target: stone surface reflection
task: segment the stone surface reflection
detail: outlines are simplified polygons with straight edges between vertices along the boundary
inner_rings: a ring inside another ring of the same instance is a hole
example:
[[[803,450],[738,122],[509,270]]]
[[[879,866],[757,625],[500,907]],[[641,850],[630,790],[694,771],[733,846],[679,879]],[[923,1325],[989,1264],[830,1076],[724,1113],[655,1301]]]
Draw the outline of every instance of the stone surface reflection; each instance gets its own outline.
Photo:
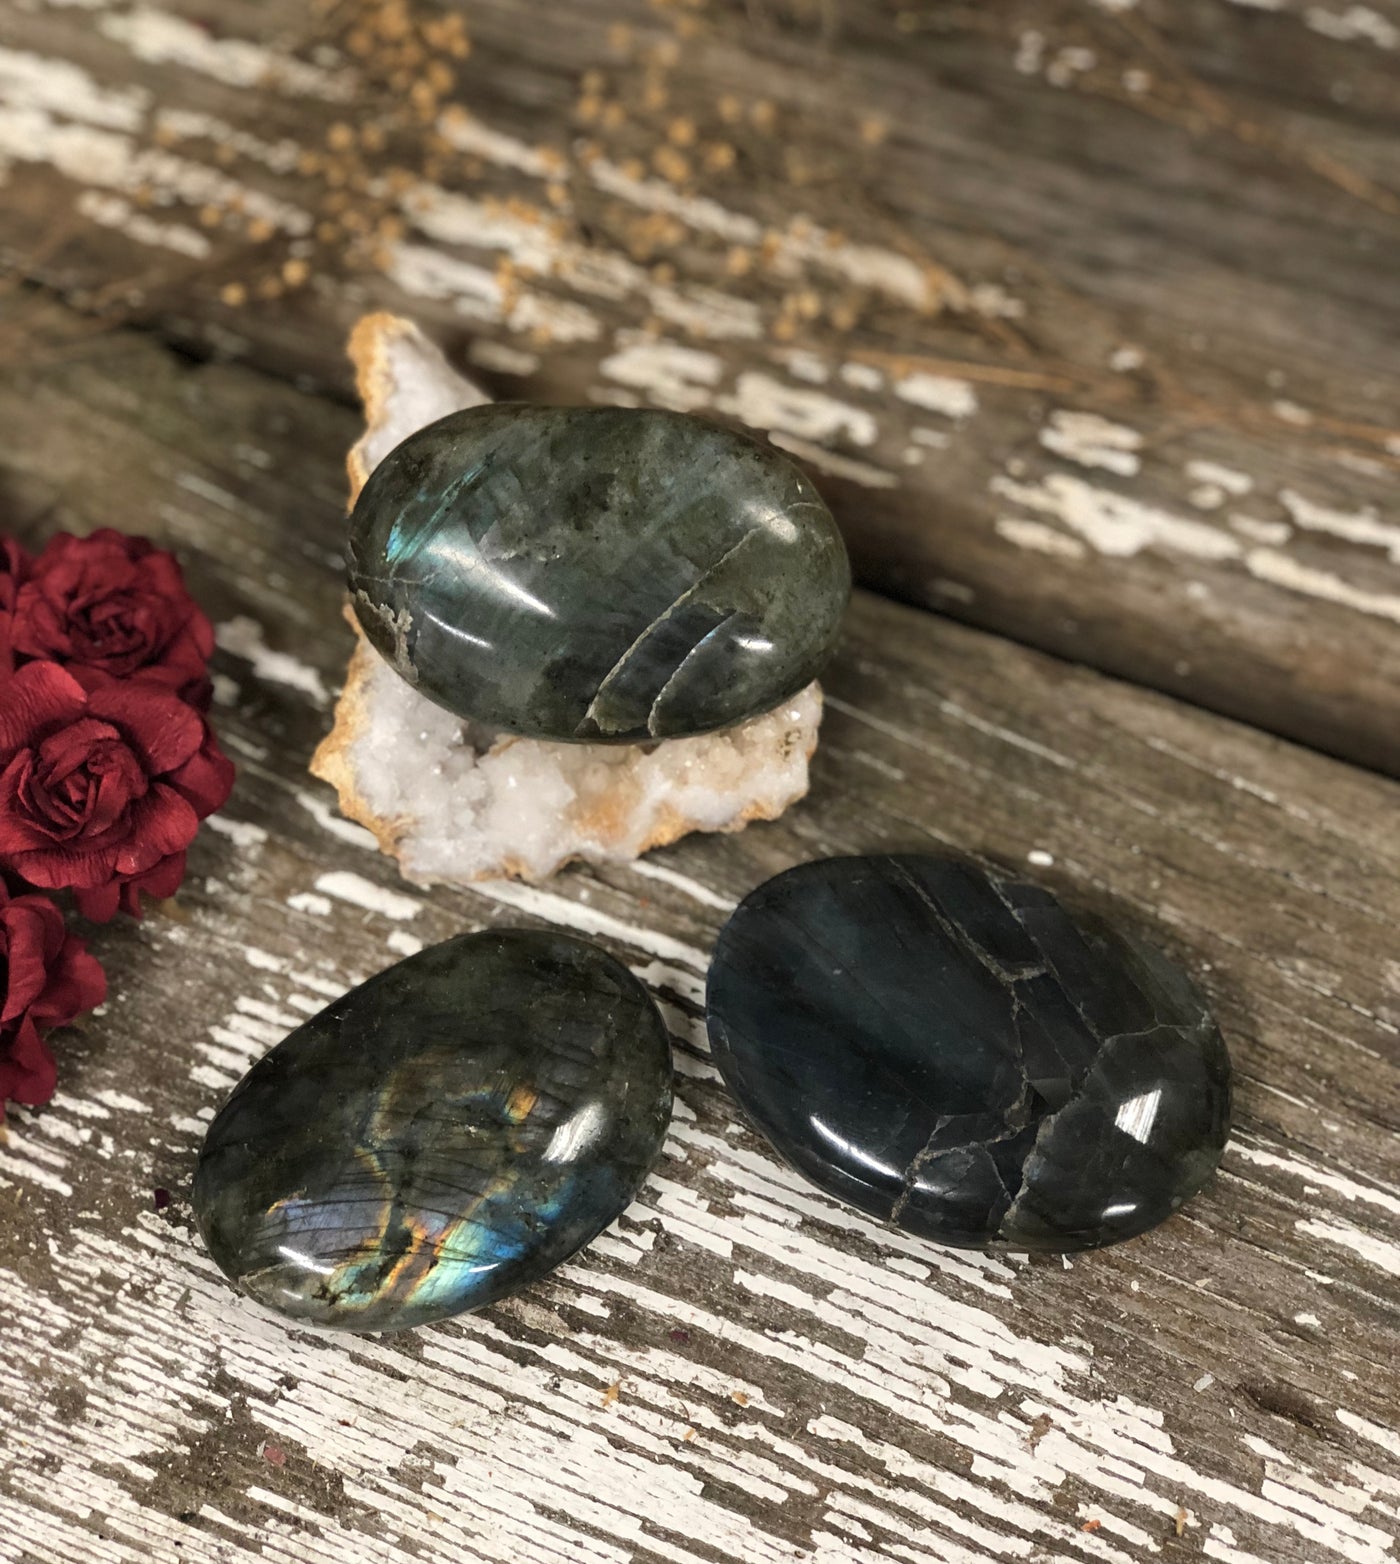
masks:
[[[742,903],[721,935],[708,983],[709,1029],[716,1060],[740,1103],[784,1157],[821,1188],[875,1216],[942,1243],[1062,1251],[1105,1245],[1139,1234],[1165,1219],[1204,1184],[1218,1162],[1229,1131],[1230,1069],[1227,1050],[1202,996],[1185,973],[1146,943],[1068,914],[1048,892],[952,859],[912,855],[826,860],[802,865],[763,884]]]
[[[214,1259],[239,1287],[281,1314],[315,1326],[365,1331],[396,1330],[483,1306],[541,1276],[592,1239],[628,1205],[659,1151],[671,1110],[669,1035],[651,998],[625,967],[588,942],[553,933],[507,930],[458,937],[413,956],[355,989],[300,1027],[253,1067],[210,1125],[192,1192],[197,1220]]]
[[[349,582],[359,622],[378,650],[420,692],[456,713],[505,731],[562,742],[640,742],[717,730],[774,707],[810,682],[833,649],[851,583],[845,548],[828,511],[804,473],[777,451],[703,420],[663,411],[496,404],[456,412],[409,437],[375,469],[354,507],[349,540]]]

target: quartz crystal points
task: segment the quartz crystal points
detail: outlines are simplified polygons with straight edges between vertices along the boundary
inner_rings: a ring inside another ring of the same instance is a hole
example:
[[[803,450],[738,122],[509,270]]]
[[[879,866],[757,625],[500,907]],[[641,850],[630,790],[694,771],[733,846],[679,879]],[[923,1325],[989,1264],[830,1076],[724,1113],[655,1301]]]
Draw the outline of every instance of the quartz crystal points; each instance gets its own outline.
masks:
[[[360,1331],[392,1331],[479,1308],[540,1277],[595,1237],[627,1207],[659,1152],[671,1109],[669,1034],[645,988],[621,964],[588,942],[553,933],[508,930],[456,937],[399,963],[329,1005],[255,1064],[210,1125],[192,1190],[196,1219],[215,1261],[240,1288],[268,1307],[305,1325]]]
[[[710,1040],[723,1077],[756,1125],[791,1164],[829,1194],[941,1244],[1067,1252],[1114,1243],[1155,1227],[1202,1187],[1218,1162],[1228,1135],[1231,1064],[1202,994],[1185,974],[1149,944],[1069,916],[1050,893],[949,858],[909,856],[828,859],[799,866],[761,885],[737,909],[718,940],[707,995]]]
[[[348,549],[350,588],[358,621],[377,650],[421,693],[459,716],[514,734],[567,742],[636,743],[720,730],[780,705],[810,682],[833,649],[850,588],[849,562],[831,515],[805,475],[785,456],[748,438],[691,416],[656,410],[494,404],[454,412],[408,437],[374,469],[353,508]]]

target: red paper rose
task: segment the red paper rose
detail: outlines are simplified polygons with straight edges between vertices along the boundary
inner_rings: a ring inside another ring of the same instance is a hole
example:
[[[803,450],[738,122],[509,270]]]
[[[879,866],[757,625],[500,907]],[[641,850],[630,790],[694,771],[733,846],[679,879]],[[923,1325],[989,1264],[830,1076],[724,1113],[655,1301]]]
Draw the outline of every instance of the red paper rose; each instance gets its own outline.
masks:
[[[58,533],[34,560],[27,580],[18,587],[14,607],[14,653],[20,658],[50,659],[68,665],[92,668],[116,677],[151,676],[205,708],[210,694],[205,665],[215,645],[211,624],[184,586],[181,570],[172,553],[154,548],[147,540],[104,528],[85,538]]]
[[[8,538],[0,538],[0,677],[9,672],[14,665],[13,646],[14,621],[16,599],[20,588],[27,579],[31,566],[28,557],[16,542]]]
[[[184,853],[202,819],[226,802],[234,774],[203,717],[170,689],[142,677],[118,680],[86,668],[66,669],[47,661],[20,666],[0,691],[0,864],[38,887],[73,888],[80,912],[103,921],[121,905],[139,915],[139,893],[168,894],[178,884]]]
[[[38,1107],[52,1096],[56,1080],[55,1063],[42,1037],[43,1030],[71,1022],[77,1015],[101,1003],[107,987],[101,966],[86,950],[82,941],[66,932],[62,914],[49,898],[35,894],[13,895],[0,880],[0,1120],[7,1100]]]

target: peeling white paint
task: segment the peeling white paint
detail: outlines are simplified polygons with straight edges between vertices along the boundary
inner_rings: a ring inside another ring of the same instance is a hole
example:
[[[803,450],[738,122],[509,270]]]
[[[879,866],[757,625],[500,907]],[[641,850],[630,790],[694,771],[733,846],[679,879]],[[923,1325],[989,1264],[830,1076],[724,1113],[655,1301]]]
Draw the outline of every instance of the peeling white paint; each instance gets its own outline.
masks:
[[[716,407],[767,433],[778,431],[806,440],[822,443],[844,439],[860,447],[874,445],[879,431],[875,419],[869,412],[822,391],[793,386],[761,371],[745,371],[738,376],[733,393],[716,399]]]
[[[856,361],[850,361],[841,366],[840,377],[843,382],[857,389],[871,393],[878,393],[884,388],[885,377],[882,371],[871,365]]]
[[[924,410],[934,412],[955,420],[970,418],[978,409],[978,398],[970,382],[954,377],[919,371],[902,377],[895,382],[894,390],[900,399]]]
[[[1163,548],[1195,558],[1216,561],[1239,558],[1243,546],[1227,532],[1200,521],[1183,517],[1111,490],[1098,488],[1077,477],[1054,472],[1037,483],[1019,483],[1000,474],[992,480],[992,491],[1026,508],[1054,517],[1098,552],[1112,557],[1130,557],[1148,548]]]
[[[193,259],[207,259],[211,248],[207,235],[184,224],[160,220],[138,209],[123,197],[90,190],[79,193],[75,208],[80,215],[101,226],[117,230],[138,243],[154,247],[165,248]]]
[[[1186,475],[1197,482],[1216,487],[1233,496],[1240,497],[1250,493],[1255,485],[1253,479],[1247,474],[1213,461],[1203,460],[1190,460],[1186,465]]]
[[[620,349],[601,361],[598,372],[605,377],[644,392],[652,402],[680,411],[691,411],[710,404],[723,373],[723,361],[716,354],[662,339],[649,338],[639,335],[619,337]]]
[[[1276,546],[1286,543],[1293,535],[1293,529],[1287,523],[1264,520],[1244,514],[1232,512],[1227,518],[1229,526],[1241,535],[1255,542]]]
[[[233,820],[221,813],[207,817],[205,823],[209,828],[231,840],[235,846],[246,852],[252,851],[266,843],[269,835],[265,829],[251,822]]]
[[[997,534],[1019,547],[1031,549],[1035,552],[1073,559],[1087,558],[1088,550],[1080,540],[1034,518],[999,516],[994,523]]]
[[[374,912],[395,920],[406,920],[414,917],[421,911],[422,903],[415,898],[389,890],[351,871],[337,870],[320,875],[314,884],[317,891],[366,910]]]
[[[1400,46],[1400,26],[1373,8],[1365,5],[1353,4],[1340,11],[1334,11],[1322,6],[1310,6],[1304,13],[1305,22],[1314,31],[1325,36],[1342,41],[1367,41],[1384,50],[1393,50]]]
[[[1051,412],[1047,425],[1038,433],[1041,446],[1081,466],[1103,468],[1123,476],[1132,476],[1139,471],[1141,464],[1139,454],[1144,442],[1139,432],[1090,412],[1057,409]]]
[[[732,912],[738,903],[733,898],[717,894],[699,882],[649,858],[642,858],[629,865],[630,871],[645,878],[668,884],[702,905],[726,913]]]
[[[1309,1218],[1297,1221],[1294,1225],[1297,1231],[1322,1242],[1339,1246],[1351,1251],[1367,1263],[1393,1276],[1400,1276],[1400,1244],[1388,1241],[1346,1222],[1336,1219]]]
[[[408,295],[449,302],[461,317],[509,326],[514,331],[539,332],[549,341],[559,344],[596,340],[601,334],[601,325],[594,314],[581,305],[522,289],[508,292],[494,271],[423,245],[404,243],[392,247],[386,272]]]
[[[158,134],[181,139],[207,139],[239,156],[260,164],[275,173],[286,174],[295,169],[302,151],[298,143],[287,137],[272,142],[254,135],[208,113],[171,107],[162,107],[156,112],[155,125]]]
[[[1279,498],[1295,525],[1304,530],[1324,534],[1357,544],[1385,549],[1392,563],[1400,564],[1400,524],[1381,521],[1372,506],[1349,512],[1313,502],[1292,490],[1280,490]]]
[[[262,220],[294,237],[306,234],[313,224],[309,212],[246,186],[216,170],[156,148],[137,148],[129,136],[96,126],[62,121],[26,98],[0,95],[0,160],[46,163],[77,185],[116,191],[132,197],[146,190],[157,200],[232,210],[237,206],[247,217]]]
[[[470,114],[450,113],[438,117],[435,129],[457,150],[482,158],[497,165],[540,179],[557,176],[564,162],[561,154],[552,155],[513,136],[494,130]]]
[[[296,802],[308,812],[320,827],[339,840],[368,851],[378,852],[377,839],[364,827],[341,816],[325,796],[306,789],[299,789],[295,794]]]
[[[521,377],[531,376],[539,370],[542,361],[538,354],[526,351],[507,343],[495,342],[488,338],[478,337],[468,346],[467,355],[473,364],[489,372],[500,373]]]
[[[328,706],[330,698],[318,671],[289,654],[275,651],[267,647],[263,627],[249,616],[240,615],[216,627],[216,642],[220,649],[250,663],[255,678],[294,689],[307,696],[318,706]]]
[[[1302,594],[1327,601],[1353,610],[1400,623],[1400,594],[1380,593],[1354,587],[1333,573],[1303,565],[1289,556],[1272,549],[1261,548],[1250,551],[1245,560],[1249,572],[1257,578]]]
[[[138,5],[128,12],[105,15],[98,24],[104,35],[122,44],[136,57],[152,65],[172,64],[235,87],[259,87],[293,95],[340,102],[351,97],[354,85],[350,72],[331,72],[252,41],[218,37],[194,23],[148,5]]]
[[[1332,1171],[1313,1161],[1301,1157],[1271,1151],[1261,1146],[1237,1140],[1233,1147],[1233,1155],[1256,1166],[1264,1167],[1285,1173],[1315,1188],[1326,1188],[1349,1202],[1361,1202],[1400,1218],[1400,1188],[1385,1188],[1363,1182]]]
[[[39,109],[72,120],[120,131],[137,131],[143,122],[151,101],[147,90],[135,87],[114,88],[99,87],[90,75],[73,63],[0,47],[0,103]]]

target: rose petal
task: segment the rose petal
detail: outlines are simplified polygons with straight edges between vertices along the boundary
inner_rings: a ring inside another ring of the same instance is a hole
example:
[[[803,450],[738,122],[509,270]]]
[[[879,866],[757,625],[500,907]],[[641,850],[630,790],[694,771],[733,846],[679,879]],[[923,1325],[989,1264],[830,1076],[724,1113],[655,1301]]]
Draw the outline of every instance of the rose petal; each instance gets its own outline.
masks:
[[[126,876],[147,871],[161,858],[186,848],[197,833],[199,818],[188,801],[172,787],[162,782],[154,784],[146,796],[131,809],[129,835],[116,854],[115,867],[119,875]]]
[[[88,690],[89,711],[114,723],[140,758],[145,771],[152,776],[175,770],[199,750],[205,730],[199,715],[167,689],[143,680],[116,680],[82,670],[76,675]]]
[[[45,989],[49,965],[62,946],[64,935],[62,914],[50,900],[38,896],[24,896],[11,901],[0,910],[0,952],[4,958],[0,965],[0,978],[6,989],[0,999],[0,1030],[38,1002]]]
[[[37,1108],[50,1100],[56,1087],[57,1076],[56,1063],[33,1021],[25,1017],[7,1042],[0,1042],[0,1104],[7,1100]]]
[[[84,942],[76,936],[69,935],[63,940],[57,955],[49,965],[47,986],[30,1011],[37,1024],[48,1026],[65,1025],[103,1002],[107,991],[106,976],[99,962],[86,949]]]
[[[82,688],[69,672],[52,663],[37,662],[24,665],[9,676],[0,692],[0,760],[7,762],[19,747],[34,742],[43,733],[75,721],[84,713],[87,701]]]

